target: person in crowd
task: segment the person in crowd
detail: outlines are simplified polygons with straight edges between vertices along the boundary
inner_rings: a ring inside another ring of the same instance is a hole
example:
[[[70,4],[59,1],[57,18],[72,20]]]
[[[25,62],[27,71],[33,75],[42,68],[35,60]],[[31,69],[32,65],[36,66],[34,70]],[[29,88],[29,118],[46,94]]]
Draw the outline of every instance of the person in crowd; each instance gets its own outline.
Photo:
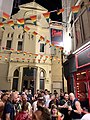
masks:
[[[52,97],[52,99],[49,104],[49,109],[51,109],[52,104],[55,104],[57,107],[59,103],[60,102],[56,99],[55,94],[53,94]]]
[[[60,89],[60,100],[64,99],[64,93],[62,89]]]
[[[37,109],[37,96],[36,98],[35,96],[34,101],[32,105],[32,110],[35,112]]]
[[[8,97],[6,93],[4,93],[1,95],[0,106],[0,120],[1,120],[3,116],[3,112],[4,110],[5,104],[7,101]]]
[[[51,109],[51,120],[63,120],[64,116],[59,112],[56,105],[52,104]]]
[[[22,94],[22,107],[24,105],[25,107],[25,104],[28,104],[28,112],[30,112],[31,114],[32,109],[31,105],[28,101],[27,103],[27,95],[26,94]]]
[[[48,98],[47,102],[45,102],[46,109],[47,108],[49,108],[49,104],[52,99],[52,93],[49,94],[49,100]]]
[[[48,91],[49,90],[45,89],[45,95],[44,95],[46,102],[49,100],[49,96]]]
[[[32,105],[33,94],[32,96],[32,91],[30,89],[28,92],[27,98],[28,96],[28,103],[29,101]]]
[[[22,106],[22,111],[17,114],[14,120],[32,120],[32,116],[28,111],[28,103],[24,104]]]
[[[82,120],[90,120],[90,113],[88,113],[84,115],[81,119]]]
[[[32,115],[32,120],[51,120],[50,113],[47,108],[43,107],[41,107],[41,109],[35,111]]]
[[[45,103],[44,98],[41,93],[40,95],[39,93],[37,101],[37,109],[34,113],[33,111],[32,120],[52,120],[50,118],[50,114],[47,108],[45,108]]]
[[[58,106],[60,110],[61,113],[64,114],[64,120],[67,120],[67,118],[70,119],[69,117],[70,117],[68,113],[68,106],[72,105],[71,104],[69,100],[69,95],[66,93],[64,93],[64,99],[60,100],[60,104]]]
[[[71,102],[71,106],[68,107],[68,109],[71,113],[72,120],[81,120],[82,114],[82,109],[80,103],[76,97],[75,99],[75,95],[72,93],[70,93],[69,96],[72,103]]]
[[[3,113],[3,120],[14,120],[14,118],[16,114],[16,110],[14,104],[16,104],[17,103],[18,95],[16,92],[13,92],[10,97],[10,100],[6,102],[8,103],[5,104],[5,107]]]

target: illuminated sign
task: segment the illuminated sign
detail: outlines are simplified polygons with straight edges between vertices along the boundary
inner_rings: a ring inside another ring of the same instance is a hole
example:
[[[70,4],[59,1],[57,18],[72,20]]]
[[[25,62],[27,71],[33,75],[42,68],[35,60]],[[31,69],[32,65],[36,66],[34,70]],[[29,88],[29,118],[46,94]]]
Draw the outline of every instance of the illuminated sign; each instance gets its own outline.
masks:
[[[51,43],[55,45],[56,46],[63,46],[63,31],[58,29],[55,29],[51,28]]]
[[[83,67],[84,66],[90,65],[90,45],[88,48],[84,49],[80,52],[77,54],[76,55],[76,67],[79,68]]]

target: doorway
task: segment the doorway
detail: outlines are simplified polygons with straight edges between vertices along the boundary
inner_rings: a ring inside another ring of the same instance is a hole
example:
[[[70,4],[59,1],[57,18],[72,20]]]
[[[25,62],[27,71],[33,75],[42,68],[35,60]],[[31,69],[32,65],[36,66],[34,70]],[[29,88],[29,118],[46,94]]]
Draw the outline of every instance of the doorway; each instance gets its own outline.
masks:
[[[37,69],[36,68],[32,68],[26,67],[28,68],[23,68],[23,72],[22,85],[22,90],[27,89],[31,89],[33,95],[36,89],[36,75]]]
[[[80,100],[82,107],[86,107],[90,112],[90,70],[83,70],[85,71],[80,71],[75,74],[75,79],[76,93],[77,98]]]

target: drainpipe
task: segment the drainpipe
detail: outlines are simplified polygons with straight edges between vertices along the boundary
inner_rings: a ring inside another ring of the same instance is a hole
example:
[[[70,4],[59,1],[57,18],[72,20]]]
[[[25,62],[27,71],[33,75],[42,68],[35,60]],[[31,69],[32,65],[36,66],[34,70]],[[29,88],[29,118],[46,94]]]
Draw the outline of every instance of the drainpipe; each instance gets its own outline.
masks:
[[[63,50],[61,50],[61,59],[62,71],[62,89],[64,93],[64,74],[63,61]]]

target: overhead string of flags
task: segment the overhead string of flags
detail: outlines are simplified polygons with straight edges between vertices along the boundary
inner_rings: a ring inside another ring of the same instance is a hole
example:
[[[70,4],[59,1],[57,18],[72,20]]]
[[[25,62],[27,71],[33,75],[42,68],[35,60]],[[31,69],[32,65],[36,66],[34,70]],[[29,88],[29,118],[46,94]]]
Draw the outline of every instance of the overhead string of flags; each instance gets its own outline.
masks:
[[[15,25],[17,21],[18,28],[21,27],[23,27],[25,33],[26,32],[27,32],[31,29],[26,25],[25,24],[25,19],[24,18],[16,19],[16,22],[14,20],[10,19],[10,15],[6,14],[8,13],[3,12],[2,21],[1,23],[0,21],[0,26],[4,31],[5,29],[4,23],[5,24],[11,25],[9,26],[13,29],[15,29],[15,28],[14,24]],[[55,46],[55,45],[50,43],[50,40],[45,40],[45,38],[41,35],[35,31],[34,32],[33,30],[32,35],[36,36],[37,35],[41,36],[40,37],[38,41],[38,42],[43,41],[45,41],[45,44],[43,45],[45,45],[49,44],[50,48],[53,47],[55,47],[55,49],[59,49],[59,51],[64,49],[64,48],[59,46]],[[52,11],[44,13],[43,14],[47,21],[48,22],[49,22],[50,14],[50,13],[55,12],[57,12],[57,16],[58,15],[64,12],[64,8],[61,9]],[[75,14],[79,12],[80,6],[80,5],[76,6],[72,6],[71,9],[72,13]],[[35,14],[34,16],[30,16],[30,20],[32,21],[35,26],[37,22],[37,17]],[[11,52],[15,52],[19,53],[23,51],[15,51],[12,47],[10,50]],[[3,50],[7,50],[7,48],[3,47]],[[90,6],[90,2],[84,4],[87,5],[89,4]],[[23,54],[27,53],[26,54],[29,52],[23,52]],[[51,56],[50,58],[52,58]]]
[[[5,21],[9,21],[6,23],[9,24],[14,30],[14,21],[10,19],[10,15],[4,12],[3,11],[2,22],[0,24],[0,28],[1,26],[4,30],[5,29],[4,26],[3,22]],[[50,14],[50,13],[55,12],[57,12],[57,16],[58,15],[64,12],[64,8],[62,8],[62,9],[50,11],[50,12],[43,13],[43,15],[46,19],[48,23],[49,22]],[[21,19],[17,19],[17,22],[19,28],[21,25],[24,29],[25,19],[23,18],[19,18]],[[78,6],[73,6],[72,5],[71,10],[73,14],[75,13],[79,13],[78,12],[80,8],[80,5],[76,5]],[[31,16],[30,17],[31,22],[32,21],[35,26],[37,22],[37,16],[35,15]],[[90,5],[90,2],[85,2],[87,3],[83,3],[86,5]],[[25,31],[28,31],[29,30],[28,27],[25,27]]]
[[[7,24],[9,24],[14,30],[14,22],[11,18],[10,20],[10,15],[4,12],[3,13],[2,18],[2,22],[0,23],[0,27],[4,29],[5,30],[3,21],[4,22],[5,20]],[[48,23],[49,22],[50,14],[50,13],[55,12],[57,12],[57,16],[58,15],[64,12],[64,8],[62,8],[62,9],[50,11],[50,12],[43,13],[43,15],[46,19]],[[23,18],[18,19],[16,20],[19,28],[21,26],[24,28],[25,32],[29,31],[30,30],[28,26],[26,28],[25,23],[25,19]],[[74,14],[78,13],[79,9],[80,9],[80,5],[76,5],[78,6],[72,6],[71,9],[72,13]],[[35,26],[37,23],[37,16],[35,15],[31,16],[30,15],[30,19],[33,23]],[[83,4],[87,5],[90,4],[90,2],[86,3]]]
[[[11,48],[10,51],[12,53],[17,53],[17,56],[11,56],[10,59],[8,55],[2,55],[4,56],[0,55],[0,60],[2,61],[11,62],[15,61],[13,62],[26,62],[30,63],[28,62],[33,63],[31,62],[36,63],[47,63],[47,60],[49,62],[48,60],[52,61],[50,62],[54,61],[56,61],[59,65],[60,61],[60,58],[57,56],[50,55],[46,55],[42,54],[44,55],[40,54],[36,54],[28,52],[23,51],[25,52],[23,52],[18,50],[19,51],[13,51],[15,50]],[[6,51],[6,49],[7,48],[3,47],[3,50]],[[19,55],[20,53],[21,57]]]

